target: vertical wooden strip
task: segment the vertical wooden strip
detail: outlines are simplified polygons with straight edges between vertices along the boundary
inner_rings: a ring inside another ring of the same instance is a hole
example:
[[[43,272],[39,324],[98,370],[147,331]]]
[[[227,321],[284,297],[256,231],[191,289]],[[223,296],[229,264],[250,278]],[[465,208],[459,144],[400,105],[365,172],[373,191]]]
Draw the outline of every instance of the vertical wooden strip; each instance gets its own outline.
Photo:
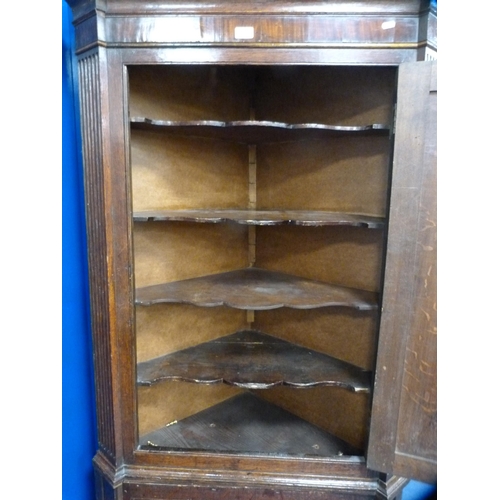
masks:
[[[248,208],[255,210],[257,206],[257,168],[256,149],[256,145],[249,145],[249,185]],[[256,260],[256,227],[252,225],[248,225],[248,263],[249,267],[254,267]],[[254,322],[255,318],[254,311],[247,311],[247,322],[249,326]],[[252,107],[251,115],[254,119],[255,114]]]
[[[91,315],[94,352],[94,366],[99,447],[111,458],[115,459],[115,439],[113,421],[113,402],[111,388],[111,367],[109,362],[111,355],[109,332],[110,322],[108,305],[109,299],[107,280],[106,238],[105,225],[101,119],[101,108],[99,88],[99,58],[97,52],[79,61],[79,76],[85,187],[87,236],[88,244],[89,280],[91,303]]]
[[[413,297],[414,311],[409,328],[401,395],[401,407],[398,425],[398,436],[394,469],[396,475],[402,471],[411,471],[411,477],[419,477],[426,482],[433,482],[436,478],[437,451],[436,447],[437,433],[437,300],[436,296],[437,282],[437,187],[436,157],[437,145],[437,92],[433,91],[435,87],[435,74],[432,74],[430,91],[427,101],[425,134],[418,220],[415,232],[415,267],[421,271],[415,274],[413,281]]]
[[[254,211],[257,207],[257,159],[256,146],[251,144],[248,148],[248,208]],[[255,247],[256,241],[255,230],[255,226],[248,226],[248,265],[251,267],[255,265]]]
[[[256,209],[257,203],[257,181],[256,177],[257,173],[257,164],[256,145],[249,145],[249,193],[248,208],[252,209]]]
[[[255,265],[256,259],[256,227],[252,225],[251,225],[249,226],[248,227],[248,253],[249,267],[253,267]]]
[[[257,173],[256,145],[249,145],[249,181],[248,208],[254,210],[257,208],[257,181],[256,177]],[[255,266],[256,256],[256,227],[250,225],[248,228],[248,243],[249,265],[251,267]]]
[[[423,439],[422,431],[422,416],[407,402],[418,399],[419,408],[432,413],[426,420],[431,425],[436,416],[433,401],[436,392],[427,385],[419,396],[415,391],[415,384],[409,384],[407,376],[419,376],[419,362],[424,361],[420,368],[430,372],[435,370],[435,354],[422,339],[432,338],[435,334],[432,324],[435,320],[434,299],[436,292],[432,274],[435,269],[435,251],[432,233],[435,229],[435,184],[433,180],[435,165],[428,165],[435,145],[428,135],[434,133],[430,122],[436,118],[430,99],[434,69],[432,61],[400,65],[395,143],[384,290],[370,433],[370,441],[367,458],[368,466],[376,470],[404,475],[430,483],[435,479],[435,464],[427,459],[433,455],[432,449],[436,444],[432,437]],[[414,457],[412,470],[406,465],[397,466],[399,446],[411,448]],[[424,471],[416,462],[426,460],[430,466]],[[425,301],[419,294],[419,289],[425,289]],[[419,360],[416,370],[414,359]],[[419,446],[413,446],[416,439]]]

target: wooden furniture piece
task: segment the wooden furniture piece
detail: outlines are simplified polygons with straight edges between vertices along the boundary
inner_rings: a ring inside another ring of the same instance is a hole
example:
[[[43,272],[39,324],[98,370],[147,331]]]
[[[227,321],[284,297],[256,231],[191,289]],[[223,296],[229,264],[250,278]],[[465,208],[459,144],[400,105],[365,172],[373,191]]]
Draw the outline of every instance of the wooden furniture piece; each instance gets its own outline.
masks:
[[[407,478],[436,481],[436,61],[436,6],[422,1],[283,1],[67,0],[73,11],[79,69],[99,448],[94,460],[98,499],[367,499],[398,498]]]

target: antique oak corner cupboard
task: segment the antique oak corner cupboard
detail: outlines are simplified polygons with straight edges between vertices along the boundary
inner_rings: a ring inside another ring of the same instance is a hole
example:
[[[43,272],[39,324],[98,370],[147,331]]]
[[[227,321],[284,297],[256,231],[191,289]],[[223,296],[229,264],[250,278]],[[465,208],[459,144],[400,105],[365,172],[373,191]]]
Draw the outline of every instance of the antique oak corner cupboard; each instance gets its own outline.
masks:
[[[79,73],[99,449],[94,460],[98,499],[250,500],[398,499],[409,477],[433,483],[436,473],[436,5],[418,0],[323,1],[319,0],[68,0],[73,12]]]

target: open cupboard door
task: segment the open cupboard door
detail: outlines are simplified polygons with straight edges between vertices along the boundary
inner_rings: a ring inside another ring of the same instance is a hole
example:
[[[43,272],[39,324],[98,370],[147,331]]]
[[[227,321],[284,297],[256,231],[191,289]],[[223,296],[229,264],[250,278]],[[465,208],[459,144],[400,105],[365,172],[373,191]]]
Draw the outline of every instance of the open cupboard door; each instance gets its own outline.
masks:
[[[437,61],[401,64],[399,71],[393,171],[384,291],[367,461],[369,468],[430,483],[436,482],[437,458],[436,430],[437,426],[437,300],[436,296],[437,216],[436,184]]]

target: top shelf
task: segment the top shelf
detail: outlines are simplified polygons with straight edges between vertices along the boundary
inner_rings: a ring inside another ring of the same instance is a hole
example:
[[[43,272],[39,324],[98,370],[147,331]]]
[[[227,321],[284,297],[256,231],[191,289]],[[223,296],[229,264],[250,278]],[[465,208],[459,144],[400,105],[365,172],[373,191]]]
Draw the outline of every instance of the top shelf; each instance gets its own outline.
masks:
[[[154,120],[143,117],[132,117],[130,121],[132,129],[153,130],[163,130],[174,135],[224,140],[250,144],[281,142],[293,142],[301,140],[310,140],[346,136],[388,136],[390,131],[388,126],[381,124],[372,124],[357,126],[349,126],[308,123],[291,124],[271,121],[257,121],[253,120],[224,122],[203,120],[197,121],[174,121]]]

